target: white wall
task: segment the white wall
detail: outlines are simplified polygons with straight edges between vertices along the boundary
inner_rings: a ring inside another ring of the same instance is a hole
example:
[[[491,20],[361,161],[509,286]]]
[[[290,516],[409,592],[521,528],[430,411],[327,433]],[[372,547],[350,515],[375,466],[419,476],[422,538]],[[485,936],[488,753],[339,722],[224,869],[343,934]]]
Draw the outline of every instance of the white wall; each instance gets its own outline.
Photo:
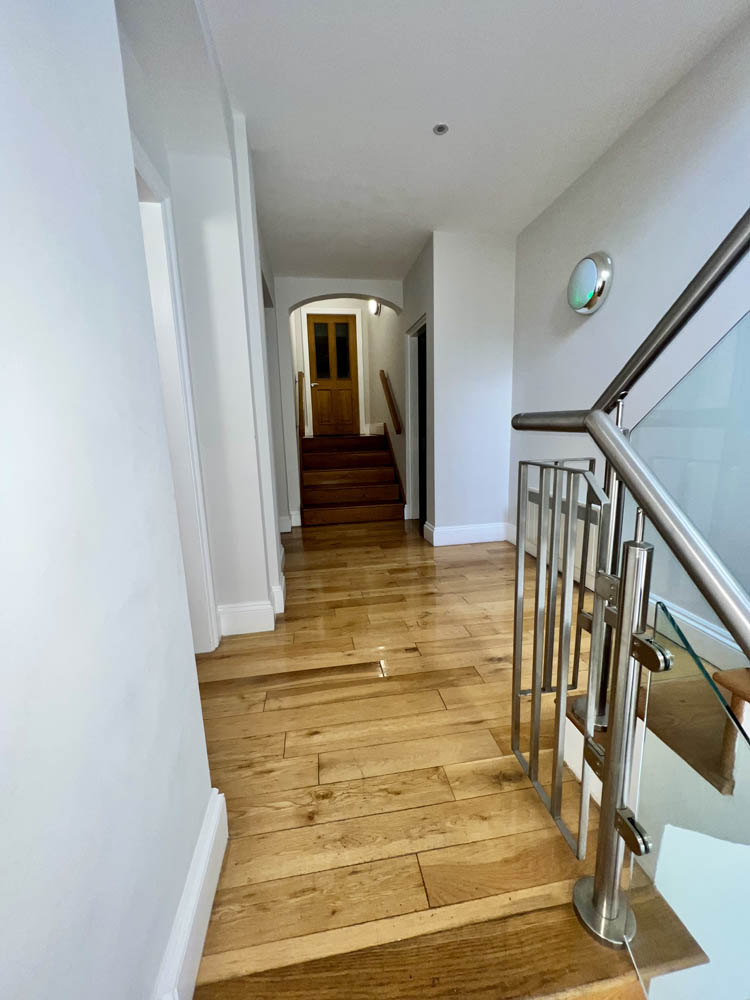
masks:
[[[295,307],[315,299],[351,296],[364,299],[377,298],[400,309],[403,302],[403,287],[400,281],[383,279],[331,278],[284,276],[275,276],[273,293],[276,314],[283,424],[283,433],[289,505],[289,516],[293,524],[300,524],[300,490],[296,414],[297,396],[290,316]]]
[[[153,202],[140,204],[140,211],[165,413],[168,441],[195,652],[207,652],[218,646],[219,632],[199,455],[195,426],[187,345],[183,327],[177,311],[181,309],[180,288],[175,286],[176,275],[170,267],[170,255],[165,236],[165,223],[170,226],[168,206]]]
[[[450,232],[433,233],[434,280],[434,490],[434,520],[425,530],[435,545],[500,540],[508,538],[507,507],[513,352],[514,245],[511,239]]]
[[[119,1000],[151,997],[210,798],[210,790],[130,143],[114,8],[108,3],[31,1],[4,9],[0,70],[4,224],[13,239],[3,241],[1,266],[4,319],[2,408],[5,481],[0,502],[6,531],[3,551],[4,675],[0,730],[3,815],[0,832],[3,873],[1,996],[9,998]]]
[[[241,113],[233,112],[231,124],[233,131],[230,144],[232,150],[238,223],[239,227],[248,341],[251,367],[253,411],[260,485],[267,574],[275,613],[283,613],[285,600],[285,585],[280,563],[279,532],[271,423],[270,392],[268,380],[268,364],[264,322],[260,240],[258,228],[255,189],[252,160],[248,146],[245,118]]]
[[[693,70],[518,237],[517,248],[516,305],[513,411],[584,408],[590,405],[747,208],[750,152],[750,24],[746,24]],[[632,426],[705,352],[746,310],[750,260],[744,261],[627,398],[625,423]],[[568,308],[565,297],[568,277],[578,258],[599,249],[609,252],[614,260],[614,278],[609,299],[593,317],[581,318]],[[567,456],[596,453],[587,436],[512,433],[510,507],[515,513],[516,463],[520,458]]]
[[[258,454],[256,449],[250,355],[248,344],[232,168],[230,157],[170,154],[170,172],[192,368],[198,433],[203,468],[216,594],[223,634],[273,629],[274,616],[267,570]]]

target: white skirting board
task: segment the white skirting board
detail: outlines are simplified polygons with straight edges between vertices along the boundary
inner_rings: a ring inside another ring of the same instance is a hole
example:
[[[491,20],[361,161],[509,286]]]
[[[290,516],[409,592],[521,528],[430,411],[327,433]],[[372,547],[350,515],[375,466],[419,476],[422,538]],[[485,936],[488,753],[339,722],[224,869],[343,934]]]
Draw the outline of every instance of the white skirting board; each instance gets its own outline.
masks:
[[[291,515],[285,515],[281,514],[278,518],[279,528],[279,533],[287,533],[291,532],[292,528],[292,519]]]
[[[424,528],[424,538],[434,546],[456,545],[507,540],[512,529],[512,525],[501,522],[479,524],[439,526],[426,522]]]
[[[260,601],[223,605],[219,605],[218,609],[221,632],[223,636],[269,631],[273,631],[275,627],[275,615],[274,608],[270,601]]]
[[[228,838],[227,813],[224,795],[212,788],[204,818],[154,989],[153,1000],[188,1000],[192,998],[214,898]]]
[[[301,526],[301,510],[294,510],[290,512],[291,520],[291,527],[297,527]]]
[[[284,612],[286,587],[285,582],[285,577],[282,576],[280,585],[272,585],[272,595],[273,607],[275,614],[281,614]]]

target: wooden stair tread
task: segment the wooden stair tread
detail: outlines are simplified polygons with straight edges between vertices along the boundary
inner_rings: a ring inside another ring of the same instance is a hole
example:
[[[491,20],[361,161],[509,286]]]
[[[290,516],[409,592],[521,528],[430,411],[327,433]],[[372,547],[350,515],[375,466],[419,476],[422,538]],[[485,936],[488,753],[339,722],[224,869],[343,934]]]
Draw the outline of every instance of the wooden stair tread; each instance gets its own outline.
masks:
[[[361,506],[391,506],[389,505],[404,507],[403,501],[399,499],[387,500],[356,500],[330,502],[326,501],[314,503],[306,504],[305,508],[310,510],[334,508],[347,508]]]
[[[566,997],[636,1000],[641,994],[628,954],[607,949],[595,942],[578,923],[570,904],[482,922],[355,951],[216,982],[205,982],[196,989],[195,1000],[238,1000],[251,997],[255,1000],[306,1000],[313,996],[339,1000],[427,1000],[470,997],[474,1000],[536,1000]]]
[[[327,452],[345,450],[387,450],[385,435],[369,435],[363,436],[349,435],[343,436],[333,436],[302,438],[302,450],[304,454]]]
[[[322,485],[368,484],[396,482],[395,471],[392,466],[382,466],[366,467],[355,468],[303,470],[302,475],[303,487]]]
[[[390,483],[353,483],[312,486],[303,486],[302,499],[306,507],[312,504],[337,504],[349,501],[395,501],[400,500],[400,490],[398,485],[395,481]]]

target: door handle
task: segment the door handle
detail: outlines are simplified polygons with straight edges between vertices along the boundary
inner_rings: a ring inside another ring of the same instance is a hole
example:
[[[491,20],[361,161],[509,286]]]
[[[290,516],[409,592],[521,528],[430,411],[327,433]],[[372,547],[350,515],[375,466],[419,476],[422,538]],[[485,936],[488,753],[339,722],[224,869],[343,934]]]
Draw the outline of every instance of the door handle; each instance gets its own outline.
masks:
[[[316,387],[318,384],[318,382],[315,382],[311,383],[311,388]]]

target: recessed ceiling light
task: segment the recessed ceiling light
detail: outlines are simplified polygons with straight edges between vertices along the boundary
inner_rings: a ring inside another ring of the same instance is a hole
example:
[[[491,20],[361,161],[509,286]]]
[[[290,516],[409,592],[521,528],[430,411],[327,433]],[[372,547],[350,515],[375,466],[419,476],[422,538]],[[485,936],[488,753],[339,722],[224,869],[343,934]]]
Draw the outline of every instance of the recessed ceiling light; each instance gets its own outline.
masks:
[[[449,130],[449,126],[445,123],[438,123],[433,126],[433,131],[435,135],[441,136],[446,134]]]

